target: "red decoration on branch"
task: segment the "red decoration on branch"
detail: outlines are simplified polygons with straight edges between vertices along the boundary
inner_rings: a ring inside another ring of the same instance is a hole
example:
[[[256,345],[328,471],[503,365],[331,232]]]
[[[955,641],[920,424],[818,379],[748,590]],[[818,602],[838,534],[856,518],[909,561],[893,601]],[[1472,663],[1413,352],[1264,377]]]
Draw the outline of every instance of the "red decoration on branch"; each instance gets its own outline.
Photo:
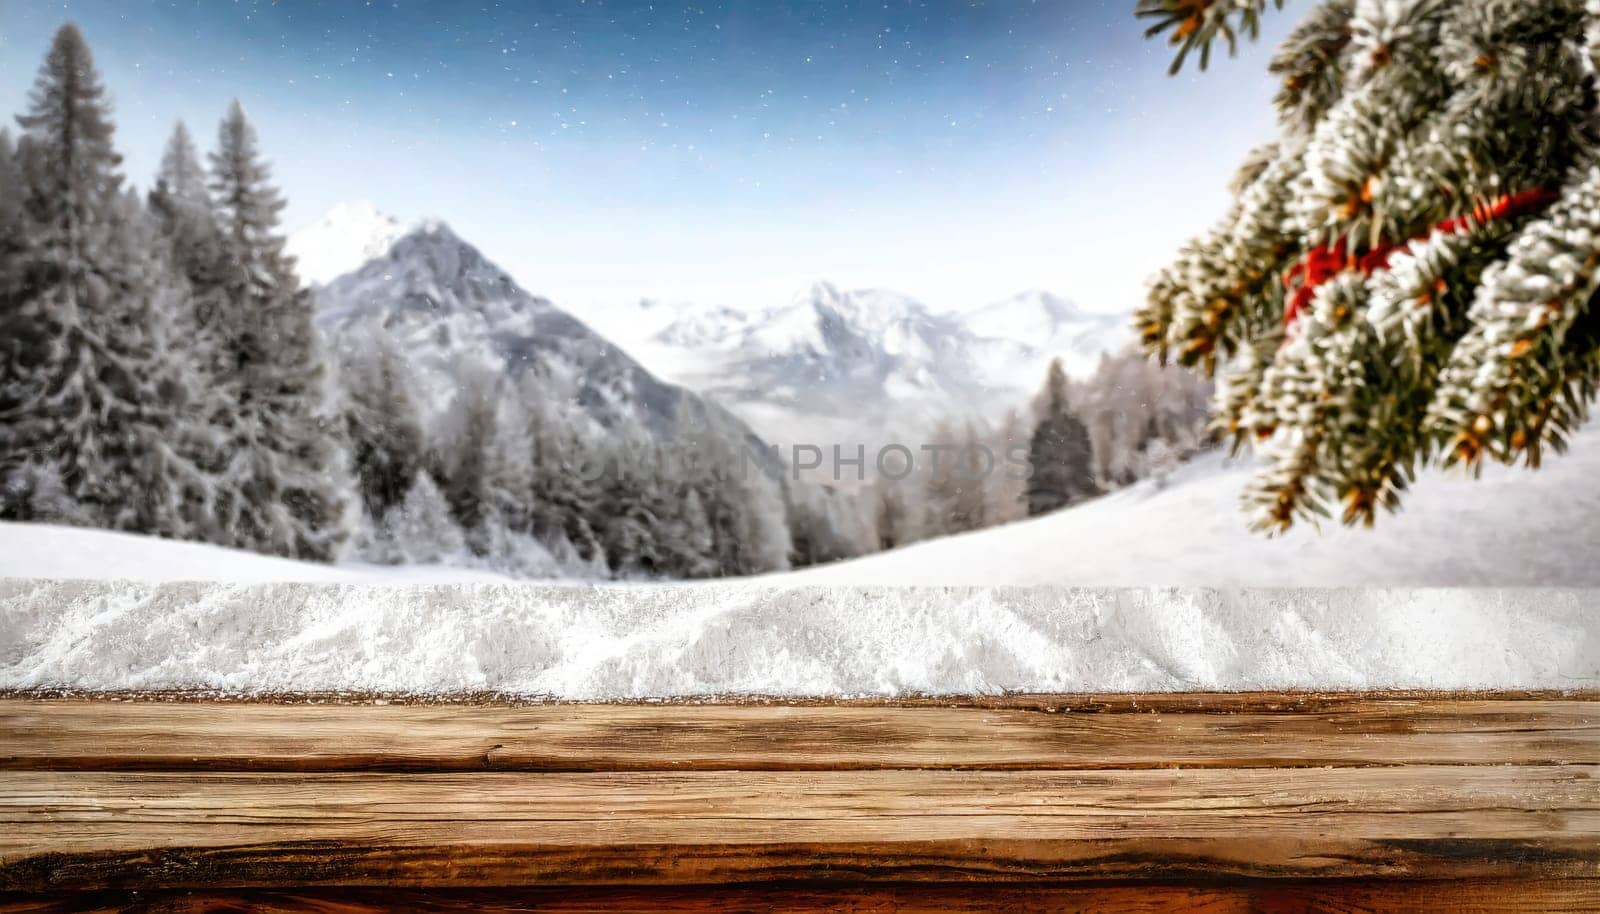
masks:
[[[1345,240],[1311,249],[1300,263],[1286,271],[1283,277],[1285,288],[1292,291],[1284,312],[1284,327],[1289,328],[1310,304],[1318,288],[1338,274],[1354,270],[1366,275],[1388,267],[1393,255],[1416,241],[1424,240],[1434,233],[1458,234],[1493,220],[1513,219],[1538,212],[1557,199],[1558,192],[1546,189],[1536,189],[1502,196],[1495,200],[1476,205],[1470,214],[1449,219],[1434,225],[1429,233],[1395,244],[1383,244],[1359,256],[1351,253]]]

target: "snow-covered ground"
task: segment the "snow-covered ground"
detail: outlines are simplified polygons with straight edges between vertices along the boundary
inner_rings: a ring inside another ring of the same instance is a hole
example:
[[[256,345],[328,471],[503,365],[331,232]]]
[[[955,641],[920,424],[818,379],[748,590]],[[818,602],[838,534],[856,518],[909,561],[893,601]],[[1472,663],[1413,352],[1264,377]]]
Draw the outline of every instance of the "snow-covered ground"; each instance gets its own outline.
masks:
[[[850,563],[752,580],[690,584],[592,586],[498,582],[468,570],[314,566],[226,550],[87,530],[0,523],[0,688],[460,691],[483,690],[578,699],[749,693],[780,695],[1315,688],[1600,688],[1600,588],[1600,495],[1600,430],[1580,435],[1573,453],[1536,473],[1491,468],[1479,482],[1433,473],[1416,487],[1402,516],[1383,519],[1376,531],[1305,531],[1271,542],[1247,533],[1234,506],[1244,471],[1213,456],[1183,469],[1162,488],[1152,483],[1037,521],[929,543]]]
[[[1600,427],[1591,426],[1575,438],[1570,454],[1549,459],[1538,472],[1491,465],[1475,480],[1462,470],[1428,470],[1407,495],[1401,514],[1380,517],[1374,529],[1351,529],[1326,521],[1319,531],[1303,524],[1286,536],[1270,539],[1249,531],[1237,503],[1250,470],[1249,464],[1210,454],[1180,468],[1164,487],[1152,480],[1055,515],[980,532],[936,540],[850,562],[811,569],[794,577],[809,584],[1024,584],[1334,587],[1600,586]]]
[[[83,579],[141,582],[185,581],[242,584],[281,582],[399,585],[510,580],[503,575],[467,568],[438,565],[390,566],[351,564],[336,566],[291,560],[205,544],[179,542],[129,534],[49,525],[0,522],[0,578]]]

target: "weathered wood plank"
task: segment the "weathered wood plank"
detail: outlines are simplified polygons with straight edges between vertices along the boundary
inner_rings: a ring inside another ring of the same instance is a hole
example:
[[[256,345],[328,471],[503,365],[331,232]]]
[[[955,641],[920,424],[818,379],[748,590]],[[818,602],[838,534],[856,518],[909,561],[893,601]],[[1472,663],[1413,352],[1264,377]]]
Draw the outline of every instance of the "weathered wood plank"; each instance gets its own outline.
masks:
[[[1003,708],[686,705],[682,706],[592,705],[501,706],[211,704],[145,701],[0,700],[0,769],[167,770],[545,770],[549,771],[664,770],[849,770],[902,768],[1063,769],[1190,767],[1301,767],[1418,764],[1600,764],[1600,701],[1471,699],[1467,700],[1359,699],[1311,711],[1218,713],[1171,711],[1052,712]]]
[[[422,914],[762,914],[807,914],[811,912],[848,912],[852,914],[977,914],[982,911],[1015,914],[1078,912],[1085,914],[1245,914],[1253,910],[1248,892],[1234,890],[1156,886],[1095,888],[1048,886],[917,886],[838,889],[785,885],[778,887],[718,887],[511,889],[489,890],[353,890],[169,894],[132,898],[126,893],[73,894],[42,897],[0,897],[0,914],[86,914],[90,912],[157,911],[166,914],[382,914],[401,911]],[[1548,914],[1554,908],[1523,909]],[[1581,897],[1569,891],[1558,898]]]
[[[0,889],[334,885],[669,884],[794,880],[947,880],[1184,879],[1201,874],[1258,877],[1600,877],[1600,766],[1406,766],[1363,768],[1040,772],[950,771],[384,774],[9,772],[0,781]]]
[[[902,885],[831,888],[806,885],[712,887],[694,886],[647,889],[606,887],[473,890],[317,889],[288,892],[107,893],[0,897],[0,914],[77,914],[134,910],[172,914],[312,914],[380,914],[397,910],[422,914],[694,914],[804,914],[808,912],[848,912],[852,914],[1198,914],[1372,914],[1377,911],[1416,914],[1583,914],[1600,911],[1600,881],[1458,881],[1292,883],[1225,886]]]

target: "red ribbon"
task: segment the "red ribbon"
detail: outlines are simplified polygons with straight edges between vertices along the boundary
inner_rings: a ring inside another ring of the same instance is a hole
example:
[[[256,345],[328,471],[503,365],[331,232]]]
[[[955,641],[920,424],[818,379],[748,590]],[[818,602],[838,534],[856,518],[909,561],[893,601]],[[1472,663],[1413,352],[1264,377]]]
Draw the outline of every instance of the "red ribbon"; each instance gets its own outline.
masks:
[[[1366,275],[1388,267],[1392,256],[1415,241],[1423,240],[1435,233],[1458,234],[1493,220],[1511,219],[1538,212],[1558,198],[1558,192],[1546,189],[1535,189],[1514,194],[1504,195],[1494,201],[1477,204],[1471,213],[1437,223],[1428,233],[1398,244],[1383,244],[1359,256],[1350,253],[1345,239],[1312,249],[1301,262],[1284,273],[1283,282],[1291,294],[1285,308],[1284,325],[1289,328],[1310,304],[1318,288],[1338,274],[1354,269]]]

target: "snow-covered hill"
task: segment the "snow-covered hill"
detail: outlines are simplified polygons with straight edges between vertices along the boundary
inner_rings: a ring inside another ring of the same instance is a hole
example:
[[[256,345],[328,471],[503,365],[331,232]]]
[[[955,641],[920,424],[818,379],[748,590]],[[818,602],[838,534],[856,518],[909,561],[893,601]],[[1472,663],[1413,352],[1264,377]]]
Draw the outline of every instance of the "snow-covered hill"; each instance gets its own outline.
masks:
[[[117,532],[49,525],[0,522],[0,578],[85,579],[147,582],[182,581],[215,582],[240,585],[285,582],[414,585],[430,583],[507,582],[513,578],[461,566],[433,565],[383,566],[356,563],[336,566],[287,559],[207,544],[174,541]]]
[[[913,545],[904,549],[795,573],[798,582],[837,584],[1037,584],[1321,587],[1600,586],[1600,426],[1591,426],[1575,437],[1570,454],[1551,460],[1537,472],[1491,465],[1477,481],[1460,470],[1428,470],[1406,497],[1402,514],[1381,517],[1371,531],[1328,524],[1320,531],[1304,525],[1274,540],[1249,532],[1237,505],[1250,465],[1212,454],[1180,468],[1164,485],[1152,480],[1054,515],[1002,527]]]
[[[1384,519],[1376,531],[1304,531],[1271,542],[1245,533],[1234,503],[1244,470],[1214,457],[1185,468],[1163,488],[1151,483],[1036,521],[940,540],[845,564],[754,579],[669,585],[486,584],[480,573],[453,569],[332,568],[100,531],[0,523],[0,688],[457,691],[482,689],[573,699],[647,698],[718,694],[829,695],[935,693],[1418,688],[1593,688],[1600,685],[1600,589],[1600,578],[1600,429],[1580,434],[1573,452],[1536,473],[1493,468],[1478,482],[1432,475],[1418,485],[1403,516]],[[1170,589],[1164,585],[1271,585],[1274,590]],[[1001,586],[1016,585],[1134,585],[1128,590]]]
[[[1248,532],[1236,502],[1249,466],[1216,453],[1184,466],[1163,484],[1152,480],[1044,518],[918,544],[856,560],[757,579],[765,584],[1010,586],[1014,585],[1262,587],[1600,587],[1600,426],[1592,426],[1576,436],[1571,453],[1548,462],[1539,472],[1489,466],[1479,481],[1454,471],[1428,471],[1409,494],[1402,514],[1380,518],[1374,530],[1300,527],[1287,536],[1270,539]],[[182,580],[305,581],[350,580],[347,571],[201,546],[92,530],[0,523],[0,577]],[[432,581],[480,579],[480,572],[439,568],[425,574]],[[403,570],[360,568],[359,575],[406,574]],[[696,583],[677,586],[713,589],[733,584]]]
[[[405,231],[400,222],[367,200],[338,204],[318,221],[291,234],[284,251],[295,259],[297,274],[309,285],[323,285],[340,276],[358,269],[370,260],[383,256]]]

